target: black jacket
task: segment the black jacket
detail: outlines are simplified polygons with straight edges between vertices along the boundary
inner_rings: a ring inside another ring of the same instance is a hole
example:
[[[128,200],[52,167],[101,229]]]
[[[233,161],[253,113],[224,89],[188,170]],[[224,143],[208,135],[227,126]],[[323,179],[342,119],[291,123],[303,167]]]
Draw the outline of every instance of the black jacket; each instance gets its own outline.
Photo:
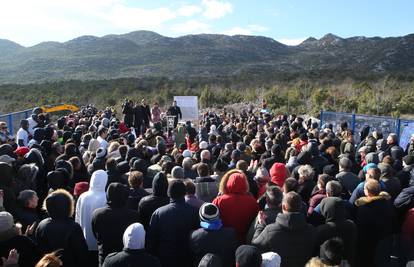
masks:
[[[80,226],[70,218],[61,219],[59,218],[56,219],[48,218],[41,221],[36,229],[35,238],[40,250],[43,254],[52,252],[60,249],[64,249],[62,260],[65,266],[86,266],[88,254],[88,248]]]
[[[110,254],[106,257],[102,267],[122,267],[139,266],[158,267],[162,267],[158,259],[150,255],[143,250],[138,250],[124,249],[120,252]]]
[[[152,215],[154,211],[160,207],[167,205],[171,201],[167,195],[168,183],[166,176],[162,172],[158,172],[155,176],[153,180],[152,187],[153,192],[152,194],[141,199],[138,206],[138,212],[140,221],[143,225],[146,230],[148,229],[149,223]]]
[[[197,266],[205,254],[212,253],[220,257],[223,263],[223,266],[228,266],[230,267],[235,265],[235,257],[234,259],[235,252],[238,246],[238,242],[235,230],[232,228],[223,228],[216,230],[210,230],[202,228],[196,230],[191,233],[189,241],[189,245],[193,258],[194,262],[193,266]]]
[[[316,235],[314,227],[311,225],[306,223],[305,216],[301,213],[292,212],[286,214],[282,213],[278,214],[275,223],[265,226],[258,224],[255,235],[252,241],[252,244],[258,247],[263,252],[275,252],[280,255],[282,260],[281,267],[303,267],[312,256],[315,247]]]
[[[146,246],[148,251],[159,258],[163,267],[188,267],[192,265],[192,260],[189,256],[189,252],[188,237],[191,231],[198,228],[199,222],[198,209],[185,203],[184,198],[178,200],[174,200],[169,204],[156,210],[153,214],[151,218],[149,230],[147,232]]]
[[[137,212],[126,207],[126,203],[128,196],[128,188],[124,185],[117,183],[112,183],[107,190],[108,207],[96,209],[93,213],[92,218],[92,230],[98,245],[99,262],[101,266],[105,258],[108,254],[120,251],[123,249],[123,243],[122,241],[124,232],[128,226],[139,221],[138,213]]]
[[[0,256],[6,258],[7,258],[11,249],[16,249],[19,254],[19,263],[18,261],[20,267],[34,267],[37,262],[40,258],[40,254],[37,247],[33,241],[29,238],[25,236],[20,235],[16,235],[10,238],[4,239],[3,240],[3,236],[0,236]]]
[[[136,211],[138,210],[138,206],[140,201],[143,197],[150,195],[149,194],[145,189],[141,188],[130,188],[129,190],[129,194],[127,202],[127,206],[128,208],[133,210]]]
[[[36,210],[37,209],[23,208],[17,208],[15,218],[15,220],[21,223],[22,225],[22,233],[24,233],[25,232],[27,227],[31,225],[35,222],[39,223],[40,222],[40,218]]]
[[[325,218],[325,224],[321,225],[316,228],[317,236],[317,244],[316,248],[315,255],[319,255],[319,247],[326,241],[330,239],[335,237],[339,237],[343,240],[344,244],[345,259],[353,266],[355,258],[357,237],[357,230],[356,226],[353,221],[346,219],[346,213],[347,213],[345,205],[346,202],[340,198],[336,197],[330,197],[322,200],[320,205],[322,214]]]
[[[375,266],[380,263],[385,264],[389,261],[389,257],[392,249],[392,236],[394,224],[394,215],[391,204],[389,201],[390,196],[383,191],[379,196],[370,198],[364,197],[360,198],[356,201],[357,209],[355,222],[358,230],[358,244],[357,242],[358,253],[357,258],[358,266]]]

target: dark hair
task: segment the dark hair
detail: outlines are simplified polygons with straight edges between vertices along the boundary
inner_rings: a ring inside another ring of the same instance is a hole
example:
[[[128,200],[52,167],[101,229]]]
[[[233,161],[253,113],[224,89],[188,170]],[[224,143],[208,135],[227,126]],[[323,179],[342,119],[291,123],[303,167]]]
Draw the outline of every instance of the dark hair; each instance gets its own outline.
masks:
[[[194,183],[190,180],[192,179],[186,179],[185,178],[184,183],[186,190],[186,194],[190,195],[194,195],[196,193],[196,189]]]
[[[200,163],[197,167],[197,172],[200,177],[204,177],[209,175],[209,168],[207,164],[205,163]]]
[[[297,191],[298,185],[298,181],[294,178],[287,178],[284,183],[284,189],[286,192],[284,193],[292,192],[293,190],[293,192]]]
[[[283,198],[283,193],[278,186],[269,186],[266,190],[266,195],[265,193],[266,201],[267,205],[271,207],[279,207],[282,202]]]
[[[286,194],[285,194],[283,198],[283,203],[287,212],[300,212],[302,208],[302,201],[301,197],[298,193],[294,192],[290,192]]]
[[[119,152],[121,156],[125,157],[128,151],[128,146],[124,145],[120,145],[118,149]]]
[[[116,169],[117,165],[117,163],[115,159],[111,157],[112,158],[109,158],[106,162],[106,170],[112,170]]]

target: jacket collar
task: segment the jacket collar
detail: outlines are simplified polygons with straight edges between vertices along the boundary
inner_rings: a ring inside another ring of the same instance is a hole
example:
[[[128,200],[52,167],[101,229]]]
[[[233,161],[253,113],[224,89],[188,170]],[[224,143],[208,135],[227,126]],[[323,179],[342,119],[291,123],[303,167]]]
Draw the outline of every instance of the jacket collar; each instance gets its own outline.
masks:
[[[391,197],[387,192],[383,191],[377,196],[371,197],[362,197],[358,199],[355,201],[355,205],[358,207],[371,203],[376,201],[385,199],[386,200],[390,200],[391,198]]]

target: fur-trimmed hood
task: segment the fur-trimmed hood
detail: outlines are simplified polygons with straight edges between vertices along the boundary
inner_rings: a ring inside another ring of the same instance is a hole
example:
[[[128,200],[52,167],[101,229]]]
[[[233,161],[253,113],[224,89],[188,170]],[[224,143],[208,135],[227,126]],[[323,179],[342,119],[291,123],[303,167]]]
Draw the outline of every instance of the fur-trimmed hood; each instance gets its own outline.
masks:
[[[371,203],[375,201],[384,199],[386,200],[390,200],[391,198],[391,197],[387,192],[383,191],[377,196],[371,197],[362,197],[358,199],[355,201],[355,205],[358,207]]]

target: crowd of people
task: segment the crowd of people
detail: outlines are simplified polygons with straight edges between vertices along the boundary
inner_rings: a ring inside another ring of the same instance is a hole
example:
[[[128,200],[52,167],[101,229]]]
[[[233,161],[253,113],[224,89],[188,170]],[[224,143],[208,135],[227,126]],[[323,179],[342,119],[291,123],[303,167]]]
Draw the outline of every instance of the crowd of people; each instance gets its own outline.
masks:
[[[0,242],[1,266],[39,267],[104,266],[221,267],[378,266],[409,266],[414,258],[414,133],[406,149],[398,146],[398,135],[392,134],[386,136],[365,126],[360,133],[355,133],[343,122],[338,129],[293,115],[272,115],[265,107],[256,112],[252,109],[229,113],[225,109],[203,113],[197,127],[190,121],[180,122],[182,114],[176,102],[168,109],[168,115],[175,116],[174,128],[167,128],[157,103],[151,109],[144,99],[137,105],[126,99],[120,117],[112,109],[98,110],[92,106],[85,106],[78,112],[53,120],[36,107],[29,119],[22,120],[16,136],[10,135],[6,123],[0,122]]]

